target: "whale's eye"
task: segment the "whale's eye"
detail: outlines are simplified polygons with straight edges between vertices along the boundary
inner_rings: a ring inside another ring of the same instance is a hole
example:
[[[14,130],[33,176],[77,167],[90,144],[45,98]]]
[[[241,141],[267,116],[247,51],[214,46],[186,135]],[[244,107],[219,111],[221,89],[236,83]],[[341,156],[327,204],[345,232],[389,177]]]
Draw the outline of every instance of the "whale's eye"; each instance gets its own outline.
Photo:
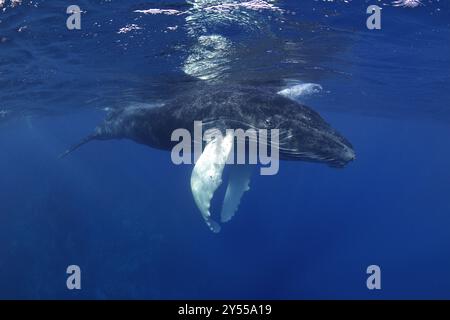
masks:
[[[270,118],[268,118],[265,120],[265,124],[267,128],[268,127],[272,126],[272,122]]]

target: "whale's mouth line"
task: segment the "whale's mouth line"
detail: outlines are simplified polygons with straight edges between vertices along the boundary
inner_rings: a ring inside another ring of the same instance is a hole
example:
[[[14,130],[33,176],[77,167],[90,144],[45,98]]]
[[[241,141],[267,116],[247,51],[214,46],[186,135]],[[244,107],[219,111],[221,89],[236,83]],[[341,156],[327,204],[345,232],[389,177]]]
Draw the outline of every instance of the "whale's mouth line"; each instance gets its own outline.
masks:
[[[355,157],[351,158],[347,161],[343,160],[340,160],[330,156],[323,156],[309,152],[302,152],[290,149],[286,149],[280,148],[280,155],[281,159],[286,160],[302,161],[307,162],[320,163],[324,163],[334,168],[344,168],[347,164],[355,159]]]
[[[345,157],[345,159],[341,159],[332,156],[322,155],[316,153],[305,151],[300,151],[296,149],[288,147],[290,141],[293,137],[292,132],[288,129],[280,128],[281,123],[272,129],[279,129],[279,142],[274,145],[273,141],[268,141],[260,146],[263,147],[272,147],[273,145],[279,150],[280,159],[290,161],[300,161],[326,164],[331,167],[336,168],[344,168],[347,164],[355,159],[354,152],[352,147],[333,137],[333,141],[337,142],[344,149],[343,153],[350,155]],[[220,121],[230,122],[242,125],[241,129],[253,129],[257,131],[261,129],[256,126],[240,120],[225,117],[219,118],[209,119],[203,122],[204,125],[213,127],[216,124],[220,123]],[[258,143],[258,136],[247,136],[245,140],[249,143]],[[268,128],[261,128],[266,129]]]

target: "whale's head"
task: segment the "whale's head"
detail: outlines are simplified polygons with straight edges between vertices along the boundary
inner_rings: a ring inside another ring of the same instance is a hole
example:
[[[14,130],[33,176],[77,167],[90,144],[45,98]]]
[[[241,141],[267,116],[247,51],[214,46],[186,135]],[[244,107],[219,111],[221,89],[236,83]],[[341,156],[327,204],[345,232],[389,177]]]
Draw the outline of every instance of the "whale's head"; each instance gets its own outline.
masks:
[[[286,160],[291,160],[323,163],[332,167],[341,168],[345,166],[356,158],[356,155],[352,145],[347,139],[333,128],[316,112],[307,107],[298,105],[294,111],[291,110],[289,114],[275,115],[265,122],[271,123],[270,127],[279,129],[279,146],[280,158]]]

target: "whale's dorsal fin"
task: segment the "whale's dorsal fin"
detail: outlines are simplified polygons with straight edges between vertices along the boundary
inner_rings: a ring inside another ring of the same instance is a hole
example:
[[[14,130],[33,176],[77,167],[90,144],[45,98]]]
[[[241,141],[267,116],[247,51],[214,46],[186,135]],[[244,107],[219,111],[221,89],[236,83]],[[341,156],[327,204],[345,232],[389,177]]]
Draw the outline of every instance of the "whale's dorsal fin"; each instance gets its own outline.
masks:
[[[222,175],[225,164],[232,150],[234,136],[232,133],[229,133],[223,138],[216,136],[216,138],[209,141],[196,163],[191,176],[191,189],[196,204],[209,228],[216,233],[220,231],[220,225],[211,218],[210,207],[210,203],[214,193],[221,184],[222,182]]]
[[[322,87],[320,84],[312,83],[303,83],[299,81],[294,81],[290,80],[292,81],[288,81],[288,85],[282,90],[276,93],[294,101],[297,101],[307,96],[313,95],[318,93],[322,91]]]
[[[250,176],[251,176],[252,168],[250,165],[232,165],[231,168],[229,177],[228,184],[223,203],[222,207],[221,216],[221,221],[222,223],[230,221],[233,216],[237,210],[240,203],[241,198],[244,193],[249,190]]]

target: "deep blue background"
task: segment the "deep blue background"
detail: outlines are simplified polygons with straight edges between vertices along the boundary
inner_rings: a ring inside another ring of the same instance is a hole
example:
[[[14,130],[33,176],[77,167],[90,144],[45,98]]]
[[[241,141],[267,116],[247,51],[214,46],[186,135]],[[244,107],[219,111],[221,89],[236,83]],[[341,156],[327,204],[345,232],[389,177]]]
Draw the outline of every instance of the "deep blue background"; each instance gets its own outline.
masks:
[[[115,96],[125,78],[127,90],[138,92],[153,73],[176,69],[177,65],[152,63],[143,53],[154,49],[154,44],[175,36],[177,43],[189,42],[181,32],[173,34],[152,31],[157,38],[142,46],[132,47],[139,35],[129,38],[131,56],[95,52],[91,37],[86,36],[86,48],[78,56],[58,40],[58,34],[29,33],[23,39],[13,33],[20,21],[52,20],[52,15],[46,16],[45,1],[39,9],[13,8],[2,14],[10,14],[0,25],[0,31],[12,40],[0,44],[2,108],[15,116],[0,124],[0,292],[0,298],[170,298],[288,298],[450,298],[450,138],[450,38],[448,5],[433,1],[414,9],[384,7],[382,31],[365,30],[365,8],[371,1],[346,4],[309,1],[279,1],[278,6],[298,10],[295,19],[324,24],[348,33],[346,45],[313,65],[322,66],[326,72],[309,76],[324,86],[324,92],[305,101],[352,142],[358,159],[342,170],[306,163],[282,162],[278,176],[268,177],[255,175],[234,219],[217,236],[207,229],[193,201],[189,186],[191,166],[173,166],[169,154],[125,141],[93,142],[66,159],[58,160],[57,155],[92,130],[104,117],[103,109],[107,94],[123,102],[133,94]],[[382,291],[369,291],[366,287],[366,267],[372,264],[380,265],[382,272]],[[76,264],[82,268],[82,291],[66,290],[66,266]],[[114,23],[122,27],[130,21],[117,13],[132,9],[131,2],[115,6]],[[118,36],[116,27],[100,27],[101,41],[113,44]],[[100,19],[103,6],[116,5],[86,0],[84,5]],[[27,62],[12,62],[11,57],[25,50],[28,45],[31,56]],[[85,24],[88,35],[93,27],[88,13]],[[72,81],[85,90],[71,91],[69,85]],[[315,46],[332,41],[321,35]],[[99,97],[90,104],[86,102],[94,91]],[[152,17],[140,22],[144,26],[155,22]],[[155,16],[158,24],[170,18]],[[143,7],[161,7],[161,1]],[[336,11],[341,15],[330,15],[323,10]],[[73,53],[78,62],[67,56]],[[63,104],[68,95],[73,99]]]

